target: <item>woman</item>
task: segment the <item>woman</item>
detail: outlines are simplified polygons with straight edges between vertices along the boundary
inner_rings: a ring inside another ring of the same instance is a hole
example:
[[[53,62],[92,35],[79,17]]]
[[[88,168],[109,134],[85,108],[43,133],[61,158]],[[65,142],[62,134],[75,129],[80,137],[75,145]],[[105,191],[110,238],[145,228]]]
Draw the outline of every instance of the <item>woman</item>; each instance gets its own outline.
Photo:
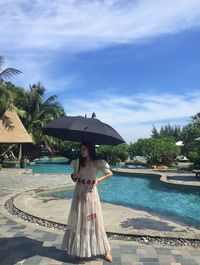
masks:
[[[65,232],[62,243],[62,248],[67,250],[68,254],[81,258],[95,256],[95,255],[104,254],[104,258],[108,261],[112,262],[112,257],[110,253],[110,246],[105,232],[100,202],[98,192],[96,185],[100,182],[109,177],[112,176],[112,172],[109,170],[109,166],[105,160],[96,160],[95,147],[89,143],[86,142],[81,144],[79,160],[74,160],[70,163],[74,169],[74,173],[72,174],[72,178],[76,183],[72,202],[69,214],[66,231]],[[104,176],[97,178],[98,169],[104,172]],[[77,165],[77,161],[79,161],[79,166]]]

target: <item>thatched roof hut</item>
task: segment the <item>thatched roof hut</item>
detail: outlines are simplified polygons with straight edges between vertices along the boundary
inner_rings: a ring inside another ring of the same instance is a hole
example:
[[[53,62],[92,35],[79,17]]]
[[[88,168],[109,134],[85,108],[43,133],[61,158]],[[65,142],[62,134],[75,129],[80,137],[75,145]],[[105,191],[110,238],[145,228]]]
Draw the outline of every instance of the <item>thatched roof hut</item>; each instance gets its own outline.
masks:
[[[0,119],[0,144],[4,144],[25,143],[32,143],[33,141],[30,136],[27,132],[22,123],[16,112],[12,111],[6,111],[5,115],[9,118],[9,125],[11,126],[5,126],[2,119]]]

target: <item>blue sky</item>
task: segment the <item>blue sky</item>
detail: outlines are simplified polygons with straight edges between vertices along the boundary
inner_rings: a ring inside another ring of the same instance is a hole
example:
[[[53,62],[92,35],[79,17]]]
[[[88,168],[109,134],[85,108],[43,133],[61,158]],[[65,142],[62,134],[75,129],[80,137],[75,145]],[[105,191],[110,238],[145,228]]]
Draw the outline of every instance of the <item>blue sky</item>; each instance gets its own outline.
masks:
[[[23,0],[0,1],[1,18],[0,29],[0,48],[0,54],[5,57],[6,65],[19,69],[24,73],[12,80],[16,85],[23,86],[28,89],[29,85],[40,81],[47,91],[46,96],[56,94],[68,115],[90,115],[94,111],[99,119],[114,127],[128,143],[133,142],[142,137],[150,137],[153,123],[158,128],[166,124],[178,124],[182,126],[189,122],[191,116],[200,111],[200,0],[176,0],[172,2],[168,0],[137,0],[133,1],[123,0],[81,0],[51,0],[47,6],[45,0],[34,0],[30,2]]]

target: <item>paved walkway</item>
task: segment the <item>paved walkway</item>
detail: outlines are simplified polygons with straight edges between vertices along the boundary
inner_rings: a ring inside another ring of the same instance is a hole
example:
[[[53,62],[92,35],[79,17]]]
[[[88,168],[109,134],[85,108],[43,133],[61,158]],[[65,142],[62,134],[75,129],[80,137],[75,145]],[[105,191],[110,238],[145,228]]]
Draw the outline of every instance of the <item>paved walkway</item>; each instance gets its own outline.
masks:
[[[20,174],[19,171],[8,171],[4,170],[0,172],[0,236],[0,265],[7,265],[19,264],[26,265],[49,265],[80,264],[75,258],[68,256],[66,252],[60,249],[61,242],[63,236],[63,232],[39,226],[35,224],[29,223],[9,214],[4,208],[4,202],[12,195],[21,190],[25,190],[47,186],[53,187],[57,185],[66,184],[66,176],[62,175],[35,176],[31,176],[31,174]],[[200,265],[200,249],[196,249],[187,247],[175,247],[177,248],[158,246],[150,246],[133,242],[110,240],[112,251],[114,265]],[[86,259],[83,264],[100,265],[110,264],[103,260],[101,256],[94,259]]]
[[[158,176],[160,177],[160,181],[170,184],[175,185],[187,186],[200,187],[200,179],[196,177],[195,173],[188,172],[180,170],[172,169],[174,170],[168,169],[164,170],[154,169],[140,169],[120,168],[115,168],[111,170],[116,174],[131,175],[133,175],[132,176],[140,174],[141,175],[148,175],[152,177],[156,177]]]

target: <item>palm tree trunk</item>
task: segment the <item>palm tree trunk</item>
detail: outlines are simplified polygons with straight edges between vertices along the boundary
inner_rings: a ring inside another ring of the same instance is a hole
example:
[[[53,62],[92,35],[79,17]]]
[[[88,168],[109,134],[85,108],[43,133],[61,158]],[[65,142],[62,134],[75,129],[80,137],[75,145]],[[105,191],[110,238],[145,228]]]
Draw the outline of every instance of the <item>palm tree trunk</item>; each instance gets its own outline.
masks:
[[[22,150],[23,152],[22,148],[22,144],[20,144],[19,147],[18,162],[19,162],[22,157]]]

